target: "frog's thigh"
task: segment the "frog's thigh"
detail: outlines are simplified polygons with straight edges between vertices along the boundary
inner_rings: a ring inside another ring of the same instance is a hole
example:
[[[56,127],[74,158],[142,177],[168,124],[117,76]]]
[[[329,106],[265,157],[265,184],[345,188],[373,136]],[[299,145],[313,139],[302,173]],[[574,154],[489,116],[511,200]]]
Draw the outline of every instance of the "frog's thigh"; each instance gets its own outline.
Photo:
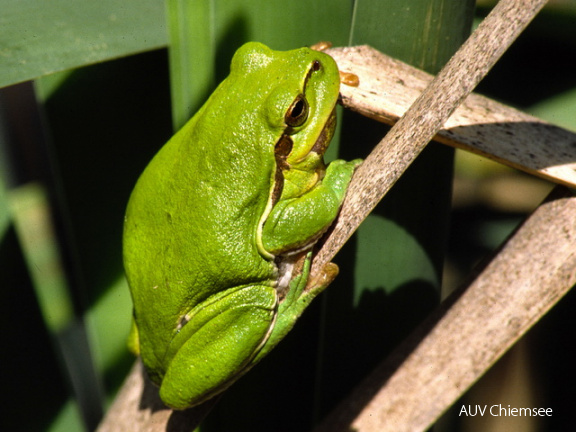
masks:
[[[201,309],[183,328],[181,334],[190,326],[194,331],[180,347],[170,363],[161,385],[160,393],[163,400],[171,407],[181,409],[203,402],[223,390],[235,380],[268,338],[273,323],[277,302],[275,290],[267,286],[251,286],[236,291]]]

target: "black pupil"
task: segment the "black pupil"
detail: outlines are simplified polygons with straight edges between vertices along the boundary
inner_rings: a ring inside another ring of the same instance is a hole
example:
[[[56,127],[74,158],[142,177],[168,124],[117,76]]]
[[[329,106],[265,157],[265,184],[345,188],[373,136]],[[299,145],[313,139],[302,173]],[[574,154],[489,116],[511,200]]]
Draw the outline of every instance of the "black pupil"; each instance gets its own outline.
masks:
[[[304,108],[304,104],[303,100],[299,99],[294,105],[292,109],[291,114],[292,118],[296,119],[302,115]]]

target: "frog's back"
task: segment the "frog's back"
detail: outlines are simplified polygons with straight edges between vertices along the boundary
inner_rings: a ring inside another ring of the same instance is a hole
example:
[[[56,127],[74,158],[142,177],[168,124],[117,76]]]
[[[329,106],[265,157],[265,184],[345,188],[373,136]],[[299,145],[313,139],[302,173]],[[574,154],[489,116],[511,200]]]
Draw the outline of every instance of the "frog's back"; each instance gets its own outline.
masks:
[[[154,347],[146,347],[146,341],[141,339],[141,350],[152,349],[159,357],[165,348],[157,346],[160,339],[167,345],[177,330],[180,319],[187,311],[212,295],[229,288],[257,282],[272,284],[275,276],[275,265],[258,251],[256,236],[259,225],[268,203],[275,167],[272,144],[268,153],[254,150],[250,136],[244,136],[245,145],[236,146],[237,131],[210,128],[210,120],[203,117],[206,106],[160,150],[141,176],[131,196],[126,215],[124,234],[124,263],[134,303],[136,321],[142,335],[154,342]],[[199,117],[205,124],[197,125]],[[154,312],[147,310],[153,304]]]

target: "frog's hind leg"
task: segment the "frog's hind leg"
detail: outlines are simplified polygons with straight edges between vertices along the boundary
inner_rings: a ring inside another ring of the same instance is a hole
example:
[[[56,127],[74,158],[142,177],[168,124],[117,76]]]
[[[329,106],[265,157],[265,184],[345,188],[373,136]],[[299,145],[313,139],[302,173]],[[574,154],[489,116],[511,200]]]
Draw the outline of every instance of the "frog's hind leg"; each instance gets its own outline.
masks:
[[[258,353],[253,362],[256,363],[270,352],[287,334],[293,327],[298,319],[310,304],[314,298],[324,290],[334,279],[338,273],[338,269],[337,265],[333,263],[329,263],[324,266],[316,277],[309,279],[312,259],[312,252],[308,252],[303,260],[302,265],[290,282],[289,287],[284,297],[280,302],[278,308],[277,318],[274,324],[273,329],[264,347]]]
[[[168,358],[173,356],[163,379],[160,390],[161,399],[173,409],[184,409],[203,402],[223,391],[247,371],[253,358],[266,342],[274,325],[277,306],[277,295],[273,287],[260,285],[254,285],[225,291],[214,296],[201,304],[188,314],[185,322],[169,348]]]

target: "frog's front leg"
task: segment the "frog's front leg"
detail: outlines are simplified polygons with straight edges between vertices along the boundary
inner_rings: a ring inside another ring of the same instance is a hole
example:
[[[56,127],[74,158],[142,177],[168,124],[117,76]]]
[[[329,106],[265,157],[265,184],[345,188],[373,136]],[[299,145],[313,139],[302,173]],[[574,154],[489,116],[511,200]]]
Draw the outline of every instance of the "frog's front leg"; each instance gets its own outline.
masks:
[[[262,244],[267,251],[276,255],[292,251],[296,251],[312,244],[321,236],[335,219],[343,201],[354,170],[360,164],[360,160],[355,160],[348,162],[341,160],[337,160],[329,164],[324,178],[313,188],[299,197],[283,199],[276,203],[264,224],[262,234]]]
[[[183,409],[204,402],[224,390],[248,370],[255,356],[266,343],[272,330],[277,312],[278,303],[276,291],[273,287],[264,285],[252,285],[231,289],[217,294],[198,305],[181,319],[179,331],[172,341],[164,357],[171,358],[160,388],[160,396],[167,405],[175,409]]]

